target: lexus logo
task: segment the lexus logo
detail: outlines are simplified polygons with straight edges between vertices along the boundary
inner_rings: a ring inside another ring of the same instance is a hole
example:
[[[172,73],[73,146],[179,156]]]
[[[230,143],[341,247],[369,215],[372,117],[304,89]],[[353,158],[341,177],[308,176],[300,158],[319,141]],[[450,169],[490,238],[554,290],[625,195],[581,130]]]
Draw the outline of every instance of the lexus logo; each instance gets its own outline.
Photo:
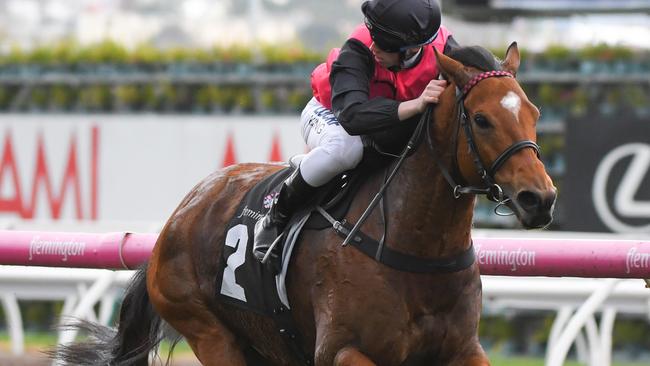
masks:
[[[618,147],[607,154],[597,167],[593,183],[592,196],[596,211],[603,223],[613,231],[618,232],[650,232],[650,201],[636,201],[635,196],[639,190],[644,178],[650,174],[650,145],[641,143],[631,143]],[[611,202],[607,198],[607,189],[612,170],[621,160],[628,157],[632,157],[630,163],[622,177]],[[648,224],[633,225],[622,221],[623,218],[640,220],[646,220]]]

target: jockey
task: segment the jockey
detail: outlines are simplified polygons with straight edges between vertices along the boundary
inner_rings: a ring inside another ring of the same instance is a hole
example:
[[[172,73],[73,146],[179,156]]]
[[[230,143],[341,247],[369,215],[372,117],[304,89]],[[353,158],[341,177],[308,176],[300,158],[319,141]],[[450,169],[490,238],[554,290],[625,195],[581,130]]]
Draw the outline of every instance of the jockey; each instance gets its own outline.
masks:
[[[298,169],[283,183],[276,201],[266,215],[256,223],[253,249],[255,256],[261,260],[272,243],[282,232],[292,214],[302,207],[313,195],[316,189],[344,171],[354,169],[362,159],[365,142],[380,151],[400,152],[416,126],[418,117],[429,103],[436,103],[447,83],[438,79],[439,73],[433,48],[445,54],[458,45],[445,27],[441,25],[441,13],[437,0],[369,0],[361,4],[366,23],[358,26],[342,47],[331,51],[326,62],[318,66],[312,73],[313,98],[308,102],[301,115],[302,135],[310,150],[302,160]]]

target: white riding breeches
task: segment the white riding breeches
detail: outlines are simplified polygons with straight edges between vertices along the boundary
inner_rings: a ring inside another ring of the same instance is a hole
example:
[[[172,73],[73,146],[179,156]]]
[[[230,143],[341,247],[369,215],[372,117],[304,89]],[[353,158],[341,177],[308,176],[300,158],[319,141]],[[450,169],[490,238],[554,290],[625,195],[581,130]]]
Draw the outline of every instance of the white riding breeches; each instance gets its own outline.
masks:
[[[306,182],[313,187],[322,186],[342,172],[355,168],[361,160],[363,155],[363,144],[360,136],[351,136],[342,127],[333,113],[313,97],[307,104],[301,115],[302,137],[311,150],[302,160],[300,167],[301,174]]]

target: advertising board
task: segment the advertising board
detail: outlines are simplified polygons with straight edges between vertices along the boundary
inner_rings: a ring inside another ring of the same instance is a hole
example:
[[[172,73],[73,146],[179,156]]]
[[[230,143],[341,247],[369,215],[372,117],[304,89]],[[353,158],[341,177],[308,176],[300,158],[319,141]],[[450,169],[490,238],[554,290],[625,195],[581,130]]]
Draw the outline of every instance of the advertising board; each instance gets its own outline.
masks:
[[[123,115],[2,115],[0,119],[1,158],[0,163],[0,218],[17,218],[29,220],[127,220],[158,221],[166,219],[188,191],[203,178],[219,168],[236,163],[282,161],[305,150],[299,127],[298,116],[259,117]]]

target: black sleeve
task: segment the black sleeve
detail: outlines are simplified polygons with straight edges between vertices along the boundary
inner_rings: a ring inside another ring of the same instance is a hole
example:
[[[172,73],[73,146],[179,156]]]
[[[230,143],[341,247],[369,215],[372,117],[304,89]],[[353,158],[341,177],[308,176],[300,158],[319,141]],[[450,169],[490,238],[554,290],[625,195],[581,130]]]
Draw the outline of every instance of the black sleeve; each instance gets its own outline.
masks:
[[[370,81],[374,72],[374,59],[370,50],[358,40],[350,39],[343,46],[337,59],[332,65],[330,76],[330,82],[332,90],[332,109],[342,127],[351,135],[362,135],[384,130],[394,127],[399,122],[398,111],[399,102],[394,100],[380,97],[369,99],[369,89]]]

